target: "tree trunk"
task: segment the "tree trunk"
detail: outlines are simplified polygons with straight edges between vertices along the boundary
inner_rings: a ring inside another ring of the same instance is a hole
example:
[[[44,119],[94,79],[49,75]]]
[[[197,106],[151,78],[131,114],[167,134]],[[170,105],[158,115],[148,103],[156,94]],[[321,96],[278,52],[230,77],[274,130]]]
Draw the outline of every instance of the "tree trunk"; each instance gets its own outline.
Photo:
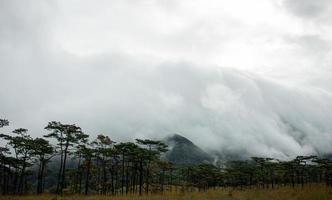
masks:
[[[87,166],[87,171],[85,185],[85,195],[88,195],[89,183],[90,173],[91,157],[88,161]]]
[[[64,187],[65,189],[65,176],[66,164],[67,156],[68,152],[69,142],[67,141],[64,152],[64,156],[63,163],[62,171],[61,186],[60,191],[61,195],[63,192]]]
[[[114,195],[114,173],[112,169],[112,165],[109,169],[110,170],[111,180],[111,194]]]
[[[124,190],[124,185],[125,171],[125,161],[124,154],[123,152],[122,159],[122,173],[121,188],[121,193],[123,196]]]
[[[57,181],[56,193],[59,194],[60,192],[59,193],[60,187],[62,174],[63,162],[63,146],[61,142],[60,145],[60,166],[58,174]],[[61,132],[61,136],[62,138],[62,134]]]
[[[129,162],[127,162],[126,173],[126,181],[125,183],[126,187],[126,196],[128,194],[129,188]]]
[[[149,161],[147,165],[146,178],[146,194],[150,193],[149,192],[149,175],[150,177],[149,172]]]
[[[102,194],[104,194],[105,196],[107,188],[106,186],[107,182],[107,178],[106,165],[105,159],[102,160],[103,166],[103,179]]]
[[[43,161],[41,160],[40,159],[39,164],[40,162],[38,171],[37,184],[37,194],[41,194],[42,177],[42,169]]]
[[[25,172],[26,164],[26,156],[28,155],[25,155],[23,159],[23,164],[21,172],[19,178],[19,184],[17,190],[19,191],[16,191],[20,194],[22,194],[23,190],[23,187],[24,183],[23,185]]]
[[[144,161],[140,160],[140,166],[139,181],[139,195],[142,195],[142,191],[143,179],[143,162]]]

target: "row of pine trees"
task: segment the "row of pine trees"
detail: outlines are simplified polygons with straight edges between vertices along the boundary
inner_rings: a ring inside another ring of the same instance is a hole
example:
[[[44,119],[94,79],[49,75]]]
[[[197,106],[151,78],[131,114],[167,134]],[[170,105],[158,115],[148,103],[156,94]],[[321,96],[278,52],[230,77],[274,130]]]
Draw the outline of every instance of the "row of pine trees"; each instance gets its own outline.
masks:
[[[332,160],[315,156],[299,156],[292,160],[282,161],[275,159],[254,157],[249,160],[227,161],[217,161],[213,163],[204,163],[197,165],[177,165],[163,159],[163,155],[167,152],[167,145],[160,141],[145,139],[138,139],[134,142],[116,142],[103,134],[92,140],[76,125],[52,121],[44,128],[49,132],[41,138],[33,138],[28,134],[28,130],[23,128],[16,129],[10,134],[0,134],[1,142],[5,146],[0,148],[0,187],[1,195],[8,195],[51,192],[58,194],[85,194],[118,195],[152,193],[174,190],[180,192],[197,190],[205,191],[211,188],[222,187],[251,187],[270,188],[286,186],[296,187],[311,183],[323,183],[327,186],[332,186]],[[0,128],[9,125],[8,120],[0,119]],[[53,176],[54,184],[49,183],[48,176]],[[51,169],[51,163],[57,167]]]

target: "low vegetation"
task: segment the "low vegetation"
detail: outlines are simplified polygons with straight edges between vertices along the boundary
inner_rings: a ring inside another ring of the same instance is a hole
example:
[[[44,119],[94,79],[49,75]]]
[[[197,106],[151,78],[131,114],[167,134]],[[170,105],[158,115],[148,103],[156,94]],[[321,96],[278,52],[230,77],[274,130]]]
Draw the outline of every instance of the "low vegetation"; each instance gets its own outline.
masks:
[[[163,194],[145,195],[139,196],[135,195],[113,196],[93,195],[83,196],[79,195],[61,196],[57,196],[53,194],[44,194],[40,196],[33,195],[17,196],[0,196],[0,200],[34,200],[38,198],[40,200],[110,200],[178,200],[328,200],[332,199],[332,189],[324,186],[325,185],[308,185],[301,188],[302,187],[295,188],[289,187],[285,187],[265,189],[258,188],[244,189],[223,188],[221,189],[211,189],[205,192],[200,192],[196,191],[183,193],[172,191],[174,192],[166,192]]]

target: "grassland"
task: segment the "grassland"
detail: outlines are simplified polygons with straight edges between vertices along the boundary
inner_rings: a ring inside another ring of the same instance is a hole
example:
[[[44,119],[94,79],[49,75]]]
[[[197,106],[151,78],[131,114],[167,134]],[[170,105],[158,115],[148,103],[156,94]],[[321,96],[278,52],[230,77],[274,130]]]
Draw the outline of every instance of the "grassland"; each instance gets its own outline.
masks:
[[[61,197],[49,194],[38,196],[34,195],[18,196],[1,196],[0,200],[137,200],[205,200],[332,200],[332,188],[328,188],[324,186],[320,185],[310,185],[303,188],[299,187],[294,189],[289,187],[284,187],[272,189],[242,189],[244,190],[236,189],[213,189],[206,192],[196,192],[180,193],[170,192],[162,194],[158,194],[145,196],[134,196],[130,195],[124,196],[104,196],[92,195],[88,196],[70,195]]]

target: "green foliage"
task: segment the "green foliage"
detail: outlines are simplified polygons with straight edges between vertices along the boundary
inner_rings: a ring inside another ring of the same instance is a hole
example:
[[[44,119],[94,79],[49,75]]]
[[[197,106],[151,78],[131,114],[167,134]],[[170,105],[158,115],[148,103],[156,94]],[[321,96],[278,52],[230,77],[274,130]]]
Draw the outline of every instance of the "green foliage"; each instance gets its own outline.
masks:
[[[8,126],[9,125],[9,121],[5,119],[0,119],[0,128],[5,127],[3,126]]]

